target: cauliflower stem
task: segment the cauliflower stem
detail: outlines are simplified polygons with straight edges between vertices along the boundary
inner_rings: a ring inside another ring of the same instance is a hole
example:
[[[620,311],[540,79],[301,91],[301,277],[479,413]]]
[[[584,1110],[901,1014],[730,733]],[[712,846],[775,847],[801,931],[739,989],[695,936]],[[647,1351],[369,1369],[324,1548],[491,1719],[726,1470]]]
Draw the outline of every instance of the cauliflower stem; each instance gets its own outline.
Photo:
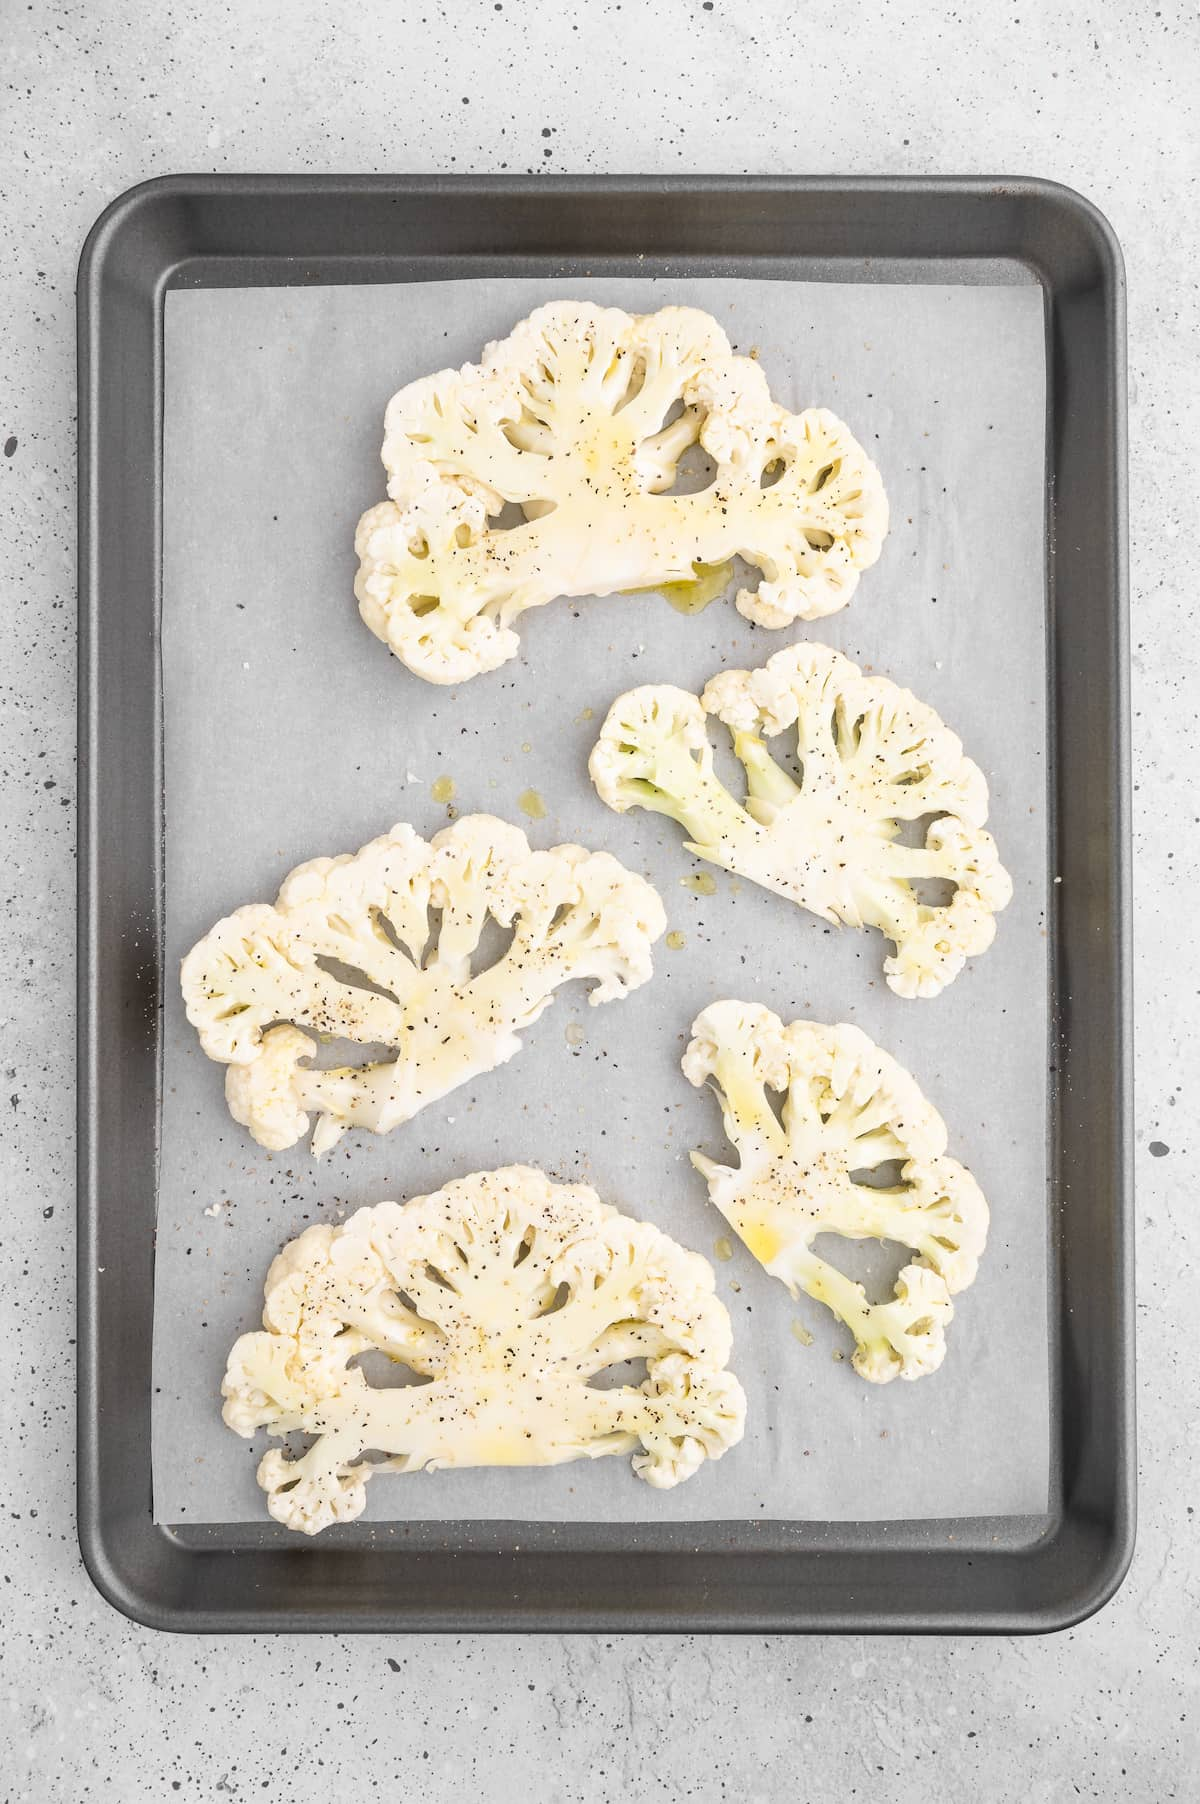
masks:
[[[682,1067],[694,1086],[711,1085],[720,1103],[727,1137],[737,1150],[739,1163],[731,1168],[695,1151],[691,1160],[708,1182],[710,1198],[767,1271],[825,1304],[855,1337],[854,1368],[867,1380],[913,1379],[937,1369],[945,1354],[945,1328],[953,1314],[951,1296],[972,1283],[987,1234],[988,1212],[982,1194],[966,1169],[945,1154],[945,1127],[909,1075],[856,1028],[797,1022],[788,1027],[761,1006],[729,1000],[714,1003],[697,1018]],[[812,1250],[818,1234],[894,1242],[918,1255],[900,1274],[892,1299],[872,1304],[863,1289]],[[902,1162],[900,1184],[875,1186],[865,1176],[892,1160]],[[781,1114],[772,1107],[771,1092],[783,1094]]]
[[[275,1448],[263,1457],[258,1476],[274,1518],[309,1535],[362,1513],[368,1480],[375,1475],[486,1465],[529,1466],[632,1453],[636,1475],[660,1489],[678,1484],[741,1439],[746,1401],[727,1365],[731,1343],[728,1314],[715,1296],[712,1268],[652,1226],[616,1213],[582,1185],[557,1186],[531,1167],[511,1167],[461,1178],[434,1195],[360,1210],[340,1227],[316,1224],[285,1248],[268,1272],[263,1331],[244,1335],[231,1350],[223,1388],[225,1422],[241,1435],[304,1433],[318,1438],[296,1459]],[[372,1388],[356,1360],[372,1349],[409,1369],[419,1381],[399,1388]],[[595,1388],[588,1382],[614,1365],[645,1359],[645,1381]]]

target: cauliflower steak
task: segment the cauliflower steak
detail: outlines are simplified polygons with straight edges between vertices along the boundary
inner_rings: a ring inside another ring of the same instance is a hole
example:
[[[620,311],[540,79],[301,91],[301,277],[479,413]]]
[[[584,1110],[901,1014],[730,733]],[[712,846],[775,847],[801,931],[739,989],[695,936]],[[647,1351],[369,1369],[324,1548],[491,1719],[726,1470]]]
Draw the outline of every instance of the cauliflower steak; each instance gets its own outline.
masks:
[[[674,1487],[742,1438],[745,1407],[743,1389],[728,1369],[731,1329],[708,1263],[652,1226],[619,1213],[583,1184],[556,1185],[532,1167],[515,1166],[458,1179],[433,1195],[361,1209],[340,1226],[314,1225],[286,1247],[269,1268],[262,1331],[241,1336],[231,1351],[222,1390],[225,1422],[241,1435],[302,1433],[318,1437],[301,1458],[270,1450],[257,1470],[273,1518],[308,1535],[361,1514],[372,1475],[489,1465],[530,1467],[632,1452],[636,1475],[657,1488]],[[372,1387],[357,1360],[368,1352],[382,1353],[418,1379],[397,1388]],[[595,1389],[588,1380],[636,1358],[646,1361],[645,1381]]]
[[[946,1128],[911,1076],[857,1028],[798,1021],[787,1027],[766,1007],[725,999],[708,1006],[695,1021],[682,1069],[693,1086],[711,1084],[721,1105],[726,1133],[739,1158],[732,1168],[693,1151],[692,1162],[707,1180],[711,1200],[768,1272],[823,1303],[848,1327],[855,1339],[854,1369],[871,1382],[918,1378],[939,1368],[945,1353],[945,1328],[954,1314],[952,1295],[971,1285],[986,1241],[989,1213],[980,1189],[967,1169],[946,1154]],[[900,1273],[892,1299],[872,1305],[864,1290],[812,1250],[819,1233],[891,1241],[918,1254]],[[901,1163],[899,1184],[879,1186],[865,1177],[893,1160]],[[771,1104],[770,1092],[783,1094],[781,1118]]]
[[[984,824],[989,800],[985,778],[932,708],[884,677],[865,675],[844,655],[816,643],[800,643],[774,655],[760,669],[723,672],[708,683],[701,698],[671,685],[645,686],[622,695],[612,706],[590,758],[591,777],[602,799],[619,813],[637,806],[671,816],[689,832],[688,851],[786,897],[831,923],[879,928],[896,948],[883,966],[890,989],[906,998],[936,996],[995,936],[994,914],[1011,898],[1012,886]],[[746,805],[737,804],[715,773],[707,717],[715,714],[729,729],[746,778]],[[795,775],[773,756],[765,740],[794,733]],[[924,900],[915,886],[933,878],[954,885],[950,900]],[[923,845],[904,843],[903,826],[926,820]]]
[[[887,527],[887,504],[878,471],[840,420],[822,408],[792,414],[773,402],[759,364],[734,354],[718,323],[703,311],[672,306],[645,316],[564,300],[541,307],[485,351],[482,362],[417,380],[396,394],[387,408],[383,452],[390,499],[366,512],[358,526],[356,592],[364,621],[414,672],[434,683],[456,683],[500,666],[520,649],[513,625],[522,613],[559,597],[598,595],[695,581],[698,565],[716,566],[738,555],[763,574],[759,588],[740,592],[736,603],[745,616],[771,628],[828,614],[848,602],[862,570],[876,562]],[[715,467],[709,487],[674,493],[681,458],[697,445]]]
[[[651,976],[651,947],[666,926],[658,892],[611,856],[572,845],[533,851],[522,830],[489,815],[462,817],[428,843],[402,824],[353,855],[316,859],[290,872],[274,905],[247,905],[219,922],[182,962],[182,987],[188,1015],[208,1056],[227,1065],[226,1093],[231,1113],[267,1149],[283,1150],[302,1138],[315,1111],[314,1155],[328,1150],[350,1126],[386,1133],[450,1091],[509,1060],[520,1049],[520,1033],[548,1007],[559,984],[574,979],[591,980],[590,1004],[619,998]],[[334,1069],[313,1068],[318,1043],[302,1029],[334,1039],[394,1048],[394,1059]],[[480,941],[490,920],[513,932],[510,945],[498,962],[480,965]]]

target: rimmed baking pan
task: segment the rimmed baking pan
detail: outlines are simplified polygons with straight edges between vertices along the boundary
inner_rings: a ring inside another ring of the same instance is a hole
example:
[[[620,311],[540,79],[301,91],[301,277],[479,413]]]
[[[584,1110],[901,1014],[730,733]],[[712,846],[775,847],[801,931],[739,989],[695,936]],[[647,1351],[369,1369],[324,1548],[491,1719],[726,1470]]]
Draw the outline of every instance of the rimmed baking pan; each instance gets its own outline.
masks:
[[[1121,1579],[1132,1546],[1132,1254],[1130,1250],[1123,296],[1119,251],[1100,216],[1068,191],[1035,182],[640,179],[174,178],[131,191],[97,222],[80,269],[81,530],[80,1539],[91,1575],[116,1606],[158,1627],[216,1629],[1038,1630],[1063,1626],[1098,1606]],[[423,282],[481,275],[562,279],[595,274],[923,284],[1036,281],[1044,296],[1047,372],[1047,702],[1052,902],[1050,917],[1050,1501],[1046,1514],[914,1521],[362,1522],[298,1549],[277,1526],[156,1524],[151,1487],[151,1334],[162,1105],[163,1001],[174,978],[164,961],[164,834],[161,642],[165,294],[172,289]]]

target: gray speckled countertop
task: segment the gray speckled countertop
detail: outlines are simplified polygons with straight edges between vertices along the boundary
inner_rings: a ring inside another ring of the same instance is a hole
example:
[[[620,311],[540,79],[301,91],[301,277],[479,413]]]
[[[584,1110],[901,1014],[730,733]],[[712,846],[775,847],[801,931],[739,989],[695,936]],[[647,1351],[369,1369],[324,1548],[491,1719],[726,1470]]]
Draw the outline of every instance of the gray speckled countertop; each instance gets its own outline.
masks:
[[[860,0],[821,10],[780,0],[578,0],[359,0],[261,0],[253,6],[40,3],[4,9],[0,331],[0,804],[7,869],[0,1296],[4,1340],[0,1691],[0,1804],[260,1797],[305,1804],[340,1794],[451,1800],[528,1794],[567,1804],[623,1799],[872,1800],[917,1804],[965,1790],[990,1802],[1194,1798],[1200,1749],[1197,1649],[1200,1485],[1191,1437],[1200,1399],[1192,1332],[1200,1213],[1184,1182],[1195,1137],[1197,955],[1189,900],[1200,877],[1196,821],[1200,450],[1200,21],[1195,6],[981,0],[975,7]],[[132,1627],[98,1598],[80,1567],[73,1523],[74,267],[84,233],[105,202],[145,175],[201,170],[925,171],[1039,174],[1073,184],[1102,206],[1124,243],[1129,275],[1138,1012],[1141,1529],[1134,1570],[1113,1604],[1079,1629],[1042,1641],[505,1638],[170,1639]]]

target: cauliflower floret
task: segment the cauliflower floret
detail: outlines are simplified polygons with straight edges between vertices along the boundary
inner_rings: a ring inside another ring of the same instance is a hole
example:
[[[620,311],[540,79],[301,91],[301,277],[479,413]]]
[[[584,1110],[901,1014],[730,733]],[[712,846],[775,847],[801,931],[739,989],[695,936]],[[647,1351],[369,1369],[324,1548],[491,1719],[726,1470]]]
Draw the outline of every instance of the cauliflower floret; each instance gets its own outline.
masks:
[[[362,1209],[338,1227],[312,1226],[277,1257],[267,1277],[264,1331],[241,1336],[231,1351],[222,1390],[225,1422],[240,1435],[305,1433],[319,1438],[296,1460],[275,1448],[257,1471],[272,1517],[309,1535],[361,1514],[372,1474],[487,1465],[546,1465],[631,1452],[637,1475],[659,1489],[679,1483],[742,1438],[745,1394],[727,1367],[732,1333],[708,1263],[652,1226],[617,1213],[584,1185],[555,1185],[533,1168],[515,1166],[458,1179],[434,1195]],[[375,1349],[426,1382],[373,1389],[356,1360]],[[645,1381],[593,1389],[589,1381],[616,1364],[644,1358]]]
[[[226,1101],[234,1120],[250,1129],[258,1143],[270,1151],[284,1151],[308,1133],[309,1118],[298,1097],[297,1078],[303,1076],[301,1066],[318,1053],[317,1042],[293,1027],[281,1025],[268,1029],[262,1036],[257,1049],[245,1062],[231,1064],[226,1075]]]
[[[759,364],[733,354],[721,327],[704,312],[671,306],[646,317],[567,300],[542,307],[486,350],[481,363],[423,378],[397,393],[387,408],[383,454],[390,500],[367,511],[358,526],[356,592],[364,622],[416,673],[435,683],[456,683],[500,665],[519,650],[513,624],[523,612],[562,596],[601,595],[696,581],[696,565],[718,566],[739,555],[763,574],[758,590],[740,592],[736,604],[748,618],[775,627],[828,614],[848,602],[862,570],[876,562],[887,528],[887,503],[877,470],[840,420],[822,408],[792,415],[773,402]],[[671,493],[681,457],[698,445],[717,467],[703,492]],[[497,516],[514,506],[522,518],[502,527]]]
[[[984,823],[988,799],[985,778],[932,709],[886,678],[864,675],[843,654],[808,642],[777,653],[760,669],[721,672],[699,698],[667,685],[636,688],[614,702],[591,756],[589,770],[602,800],[619,812],[638,806],[669,815],[689,832],[688,851],[787,897],[832,923],[880,928],[897,949],[883,964],[890,988],[904,998],[935,996],[959,974],[967,958],[985,951],[995,935],[994,913],[1008,904],[1013,888]],[[704,715],[717,715],[731,731],[734,751],[746,771],[745,807],[738,805],[715,774]],[[763,739],[795,730],[796,776],[775,760]],[[915,886],[931,878],[956,885],[950,901],[923,900]],[[903,842],[902,826],[932,817],[919,847]]]
[[[246,906],[218,923],[182,962],[182,987],[189,1017],[208,1056],[228,1065],[226,1095],[231,1112],[263,1147],[282,1151],[304,1136],[314,1110],[313,1154],[326,1152],[350,1126],[385,1134],[429,1103],[510,1059],[520,1048],[520,1033],[548,1007],[559,983],[591,979],[590,1004],[616,1000],[651,977],[651,946],[666,928],[662,902],[652,887],[609,855],[570,845],[534,852],[519,828],[489,816],[463,817],[427,843],[402,824],[353,855],[313,860],[290,873],[274,906]],[[311,1034],[394,1048],[394,1059],[330,1069],[311,1067],[318,1046]],[[490,919],[513,931],[508,951],[493,965],[477,969],[481,936]],[[429,910],[441,911],[435,944]]]
[[[854,1368],[871,1382],[918,1378],[937,1369],[945,1354],[944,1330],[954,1314],[951,1296],[972,1284],[986,1238],[989,1209],[969,1171],[945,1153],[946,1127],[907,1072],[854,1026],[796,1022],[787,1027],[767,1008],[733,999],[711,1004],[695,1021],[682,1069],[693,1086],[712,1084],[722,1108],[726,1133],[739,1155],[733,1168],[693,1151],[692,1162],[708,1181],[710,1198],[768,1272],[827,1305],[855,1336]],[[864,1290],[811,1250],[821,1233],[892,1241],[917,1253],[917,1260],[900,1271],[892,1300],[872,1305]],[[892,1161],[902,1162],[899,1185],[877,1187],[861,1177]],[[784,1094],[781,1121],[767,1092]]]

